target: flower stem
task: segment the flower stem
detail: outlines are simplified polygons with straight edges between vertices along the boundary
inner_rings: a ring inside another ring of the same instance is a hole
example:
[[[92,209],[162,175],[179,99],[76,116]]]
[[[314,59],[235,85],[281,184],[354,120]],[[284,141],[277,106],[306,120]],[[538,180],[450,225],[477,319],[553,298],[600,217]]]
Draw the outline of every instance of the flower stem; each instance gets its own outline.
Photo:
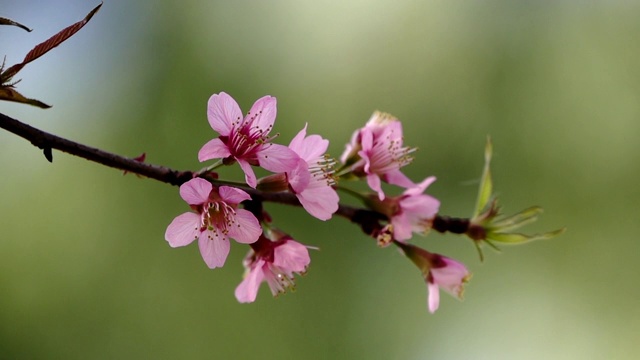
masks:
[[[216,179],[214,180],[210,180],[212,184],[214,184],[218,186],[229,186],[237,188],[246,189],[250,187],[245,183],[237,182],[233,181],[221,180]]]
[[[463,218],[458,218],[446,216],[442,216],[438,215],[433,219],[432,229],[441,233],[450,232],[456,234],[466,234],[470,227],[470,220]]]
[[[208,172],[210,172],[224,165],[223,159],[220,159],[213,164],[200,170],[195,174],[199,175],[202,175]]]

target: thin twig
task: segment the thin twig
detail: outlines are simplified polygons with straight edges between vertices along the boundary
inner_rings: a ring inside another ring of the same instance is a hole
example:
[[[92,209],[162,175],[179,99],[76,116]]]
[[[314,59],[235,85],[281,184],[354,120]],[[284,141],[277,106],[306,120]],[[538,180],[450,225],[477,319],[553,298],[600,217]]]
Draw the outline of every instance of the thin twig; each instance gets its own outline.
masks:
[[[0,113],[0,127],[29,141],[35,146],[43,150],[45,154],[53,149],[59,150],[103,165],[126,171],[150,178],[173,185],[180,185],[193,177],[191,171],[179,171],[160,166],[143,163],[130,158],[111,153],[56,136],[33,127]],[[52,157],[47,159],[52,162]]]

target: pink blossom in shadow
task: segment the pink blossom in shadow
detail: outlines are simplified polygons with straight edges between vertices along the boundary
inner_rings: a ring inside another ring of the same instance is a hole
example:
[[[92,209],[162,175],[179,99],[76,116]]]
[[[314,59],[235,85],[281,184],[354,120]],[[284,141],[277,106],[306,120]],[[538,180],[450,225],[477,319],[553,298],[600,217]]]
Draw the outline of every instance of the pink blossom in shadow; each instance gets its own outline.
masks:
[[[463,264],[457,261],[439,254],[432,253],[416,246],[399,242],[394,242],[411,261],[420,269],[427,284],[428,292],[428,309],[432,314],[438,309],[440,301],[439,290],[442,289],[458,299],[462,300],[464,288],[464,284],[469,281],[471,275]]]
[[[393,197],[386,197],[383,201],[379,200],[378,196],[371,194],[367,201],[368,206],[376,211],[385,215],[389,218],[391,226],[387,229],[393,234],[392,239],[402,241],[410,239],[413,233],[426,234],[432,227],[433,221],[439,210],[440,201],[429,195],[423,194],[427,187],[437,179],[433,176],[427,178],[420,183],[404,191],[401,195]],[[388,240],[387,242],[379,244],[384,246],[389,244]]]
[[[463,284],[468,281],[471,275],[463,264],[450,258],[439,255],[433,262],[429,276],[427,277],[428,289],[428,304],[429,310],[432,314],[439,308],[439,290],[440,288],[458,299],[462,299],[464,289]]]
[[[440,203],[437,199],[429,195],[423,194],[427,187],[437,179],[432,176],[427,178],[415,186],[404,191],[402,195],[394,198],[397,204],[397,210],[391,217],[391,223],[393,226],[394,239],[399,240],[407,240],[412,237],[412,233],[425,234],[430,230],[434,219],[438,212]]]
[[[262,235],[254,245],[242,263],[246,269],[244,278],[235,291],[235,296],[240,303],[247,303],[255,301],[261,282],[267,282],[273,297],[295,288],[294,273],[304,274],[310,262],[310,258],[307,247],[293,240],[290,236],[277,231],[277,240],[273,241]]]
[[[411,187],[415,184],[399,170],[400,168],[410,163],[413,158],[409,155],[417,149],[403,146],[403,137],[402,126],[399,120],[389,114],[375,111],[365,126],[355,132],[341,157],[342,163],[349,166],[353,174],[360,177],[366,177],[369,187],[376,192],[381,200],[386,198],[381,186],[381,181],[407,188]]]

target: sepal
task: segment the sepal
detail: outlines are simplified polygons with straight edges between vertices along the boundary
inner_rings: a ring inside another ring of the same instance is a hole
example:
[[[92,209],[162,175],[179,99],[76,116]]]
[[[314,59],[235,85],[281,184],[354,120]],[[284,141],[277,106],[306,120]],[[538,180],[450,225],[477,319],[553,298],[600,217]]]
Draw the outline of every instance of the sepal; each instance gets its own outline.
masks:
[[[470,221],[466,234],[469,237],[473,240],[479,253],[480,259],[484,258],[480,245],[484,242],[499,252],[500,250],[495,243],[516,244],[520,244],[536,240],[541,240],[550,239],[563,233],[567,229],[563,228],[548,232],[536,234],[526,234],[511,232],[527,224],[534,222],[543,211],[541,207],[535,205],[512,215],[505,216],[500,213],[500,209],[497,198],[492,194],[493,190],[493,182],[491,177],[490,164],[492,153],[492,145],[489,137],[485,149],[485,164],[479,188],[477,201],[473,216]]]

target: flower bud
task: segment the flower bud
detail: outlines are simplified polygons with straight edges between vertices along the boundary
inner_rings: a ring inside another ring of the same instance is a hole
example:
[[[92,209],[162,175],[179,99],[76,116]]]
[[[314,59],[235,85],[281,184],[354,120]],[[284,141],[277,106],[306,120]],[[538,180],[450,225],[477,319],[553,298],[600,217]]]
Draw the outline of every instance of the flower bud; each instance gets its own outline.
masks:
[[[428,287],[428,304],[429,310],[432,314],[439,308],[439,289],[441,288],[453,296],[461,300],[463,297],[464,284],[470,280],[471,275],[463,264],[452,259],[439,254],[433,253],[410,244],[407,244],[396,241],[395,243],[410,260],[420,269]]]

